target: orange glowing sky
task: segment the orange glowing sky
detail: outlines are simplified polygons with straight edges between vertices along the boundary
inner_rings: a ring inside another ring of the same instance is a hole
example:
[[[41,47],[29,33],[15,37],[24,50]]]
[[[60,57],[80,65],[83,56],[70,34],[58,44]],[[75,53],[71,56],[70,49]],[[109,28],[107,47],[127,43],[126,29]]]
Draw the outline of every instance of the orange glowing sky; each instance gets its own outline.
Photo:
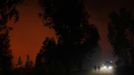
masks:
[[[23,61],[23,63],[24,63],[26,59],[26,55],[28,55],[30,56],[32,61],[35,61],[36,54],[38,53],[42,45],[43,40],[44,42],[45,37],[49,36],[50,37],[55,37],[55,35],[54,31],[49,29],[50,28],[45,27],[42,22],[38,15],[39,12],[41,11],[38,4],[37,0],[25,0],[25,2],[17,7],[20,14],[20,20],[16,23],[15,24],[11,24],[13,28],[13,30],[10,35],[11,41],[11,47],[13,55],[13,61],[16,65],[18,57],[21,56]],[[100,39],[101,39],[99,43],[101,48],[102,48],[102,53],[106,54],[110,51],[107,50],[111,49],[111,47],[109,43],[108,42],[106,34],[106,25],[105,27],[100,26],[100,24],[103,24],[99,22],[102,20],[96,18],[99,18],[95,16],[92,16],[91,19],[91,23],[92,23],[96,24],[97,28],[98,28],[99,32],[101,35],[100,34]],[[93,13],[91,13],[91,15],[96,15]],[[102,25],[104,26],[106,24]]]
[[[24,63],[26,59],[26,55],[29,55],[30,56],[32,61],[34,61],[37,53],[38,53],[42,45],[43,40],[44,42],[45,37],[53,37],[54,35],[54,31],[51,30],[43,25],[40,18],[39,18],[38,14],[40,11],[37,1],[38,0],[24,0],[26,1],[22,4],[18,6],[18,10],[20,14],[20,19],[17,23],[13,24],[12,23],[13,31],[12,30],[10,35],[11,43],[11,47],[13,55],[13,60],[15,63],[16,65],[18,57],[19,56],[21,56],[23,61]]]
[[[24,63],[26,59],[26,55],[28,55],[30,56],[32,61],[36,60],[35,59],[36,54],[38,53],[42,45],[42,43],[47,36],[51,37],[55,37],[55,34],[53,30],[48,28],[43,25],[41,20],[38,15],[39,12],[41,11],[38,4],[37,0],[24,0],[24,3],[19,5],[18,7],[17,7],[20,14],[20,19],[17,23],[13,24],[14,23],[8,23],[13,27],[13,31],[11,31],[10,38],[11,42],[10,42],[13,55],[13,60],[16,65],[17,61],[17,60],[19,56],[21,56],[23,60]],[[102,48],[102,52],[104,55],[108,55],[111,54],[112,49],[111,46],[108,41],[107,36],[107,27],[106,29],[108,22],[108,13],[109,13],[114,10],[115,7],[116,9],[120,7],[119,4],[120,6],[119,2],[115,3],[113,2],[109,2],[106,0],[104,0],[103,5],[102,2],[96,2],[100,0],[87,0],[87,5],[89,12],[91,16],[90,20],[91,22],[91,23],[95,24],[98,29],[98,30],[100,34],[100,39],[99,43],[101,48]],[[124,3],[126,3],[125,1]]]

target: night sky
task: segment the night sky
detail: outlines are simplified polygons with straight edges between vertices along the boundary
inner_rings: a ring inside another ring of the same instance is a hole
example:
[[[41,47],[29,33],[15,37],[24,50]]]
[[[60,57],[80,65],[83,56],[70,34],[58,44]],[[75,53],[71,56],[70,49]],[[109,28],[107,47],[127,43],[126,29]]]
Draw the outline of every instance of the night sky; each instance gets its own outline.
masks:
[[[56,37],[54,32],[52,29],[48,29],[50,28],[44,26],[42,22],[40,17],[38,15],[39,12],[41,12],[40,8],[38,4],[38,0],[25,0],[23,4],[19,5],[17,8],[20,14],[20,19],[17,23],[13,24],[11,20],[9,23],[9,26],[10,24],[13,28],[13,30],[10,35],[11,45],[11,47],[13,55],[13,59],[16,64],[18,56],[21,56],[24,62],[25,58],[26,60],[26,55],[30,55],[30,56],[33,62],[35,59],[36,54],[38,53],[42,45],[42,43],[45,39],[45,37]],[[108,43],[107,32],[107,25],[109,21],[108,16],[109,13],[120,8],[125,7],[132,10],[134,5],[132,1],[134,0],[86,0],[86,5],[88,13],[89,11],[90,17],[89,21],[94,24],[95,24],[98,29],[98,30],[100,34],[100,39],[99,43],[101,48],[102,48],[102,55],[106,57],[107,56],[111,56],[112,48],[109,42]]]

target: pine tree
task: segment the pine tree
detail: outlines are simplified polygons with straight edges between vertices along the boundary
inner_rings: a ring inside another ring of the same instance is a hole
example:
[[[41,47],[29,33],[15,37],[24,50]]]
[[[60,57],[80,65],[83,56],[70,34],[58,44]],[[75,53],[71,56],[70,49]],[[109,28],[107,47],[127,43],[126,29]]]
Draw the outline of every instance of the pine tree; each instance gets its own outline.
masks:
[[[0,68],[2,68],[2,70],[6,70],[4,71],[11,69],[12,62],[11,59],[12,59],[11,50],[9,48],[9,35],[8,37],[9,32],[7,30],[6,33],[4,33],[0,34]]]
[[[21,56],[19,56],[18,59],[17,67],[22,67],[23,62],[22,61]]]
[[[128,56],[129,50],[131,48],[133,48],[133,43],[131,42],[133,42],[131,38],[133,38],[133,32],[132,30],[134,27],[133,28],[134,24],[133,25],[134,21],[131,17],[132,16],[130,12],[125,9],[121,9],[120,12],[117,13],[117,12],[112,13],[110,17],[111,21],[111,23],[109,25],[109,39],[112,45],[113,45],[115,56],[116,54],[119,58],[120,59],[121,59],[123,63],[127,65],[127,64],[129,65],[130,63],[128,59],[129,57],[128,58],[129,54]]]
[[[50,61],[54,63],[55,62],[54,60],[57,60],[55,58],[52,58],[52,55],[54,55],[55,53],[54,51],[57,51],[55,50],[56,49],[56,44],[55,42],[54,39],[46,38],[46,40],[44,41],[43,45],[44,44],[41,49],[36,58],[36,69],[38,72],[37,75],[40,73],[40,74],[48,74],[47,68],[48,69],[48,66],[52,66],[52,64],[48,65],[50,63]],[[52,58],[52,59],[49,59],[49,58]],[[48,55],[49,53],[50,55]],[[54,52],[52,53],[52,52]],[[51,51],[52,50],[52,51]],[[46,65],[47,64],[47,65]],[[54,68],[54,67],[53,67]],[[52,71],[51,72],[52,72]]]
[[[42,50],[45,50],[43,54],[41,54],[45,56],[45,61],[47,66],[48,72],[48,74],[52,75],[57,74],[64,75],[77,74],[78,71],[80,73],[82,70],[83,60],[88,53],[90,57],[91,55],[94,51],[91,50],[94,50],[92,49],[98,46],[98,42],[99,38],[98,32],[95,26],[88,23],[88,21],[87,14],[86,14],[84,9],[82,0],[57,0],[59,1],[51,0],[40,0],[41,2],[40,4],[44,13],[42,13],[42,17],[43,21],[45,24],[47,26],[54,29],[58,38],[58,42],[57,43],[51,39],[47,39],[48,42],[43,43],[43,47]]]
[[[18,14],[17,10],[16,9],[16,5],[18,4],[19,0],[0,0],[0,69],[6,73],[7,73],[7,71],[11,70],[12,64],[12,60],[11,62],[12,58],[11,49],[8,47],[10,47],[9,42],[9,33],[11,29],[11,28],[7,26],[7,22],[13,17],[15,17],[15,22],[17,21],[19,17]]]
[[[24,70],[23,75],[34,75],[33,62],[31,60],[29,55],[27,55],[26,58],[25,66]]]
[[[122,74],[120,75],[123,75],[123,73],[129,71],[127,70],[131,70],[127,68],[129,67],[129,68],[134,66],[133,63],[134,65],[134,58],[133,60],[134,52],[134,43],[133,39],[134,37],[133,31],[134,33],[133,29],[134,31],[134,20],[133,20],[131,12],[124,8],[122,9],[118,12],[117,10],[117,12],[113,12],[110,16],[110,22],[108,30],[109,30],[109,35],[108,33],[109,40],[111,43],[113,47],[114,53],[114,54],[117,58],[116,64],[117,66],[117,70],[118,68],[121,69],[125,69],[123,70],[122,70]]]
[[[27,55],[26,59],[25,68],[32,68],[33,66],[33,62],[31,60],[29,55]]]

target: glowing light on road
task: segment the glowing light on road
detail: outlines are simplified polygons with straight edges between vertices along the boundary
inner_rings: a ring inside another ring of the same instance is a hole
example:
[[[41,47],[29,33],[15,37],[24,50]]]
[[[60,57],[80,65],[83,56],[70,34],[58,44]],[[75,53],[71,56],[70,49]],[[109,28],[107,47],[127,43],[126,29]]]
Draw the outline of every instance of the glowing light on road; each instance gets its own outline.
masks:
[[[103,65],[101,66],[99,67],[101,68],[94,69],[94,72],[97,73],[111,73],[109,74],[113,73],[114,69],[112,65]]]
[[[115,67],[112,61],[109,62],[111,63],[102,63],[104,64],[94,66],[91,72],[93,75],[95,74],[96,75],[101,75],[99,74],[104,75],[114,75],[115,70],[114,66]]]
[[[112,73],[113,71],[113,66],[108,65],[110,66],[105,65],[101,66],[100,71],[100,72],[105,73]]]
[[[113,69],[113,66],[108,66],[108,69],[111,70]]]
[[[103,66],[99,69],[102,70],[106,70],[107,68],[107,66]]]

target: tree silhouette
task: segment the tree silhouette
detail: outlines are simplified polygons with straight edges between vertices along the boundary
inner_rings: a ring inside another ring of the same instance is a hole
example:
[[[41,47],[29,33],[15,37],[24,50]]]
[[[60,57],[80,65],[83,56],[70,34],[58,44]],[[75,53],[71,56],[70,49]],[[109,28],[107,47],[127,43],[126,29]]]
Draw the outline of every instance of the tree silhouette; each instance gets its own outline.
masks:
[[[9,32],[11,29],[11,28],[7,26],[7,22],[11,19],[13,18],[11,17],[16,17],[14,18],[16,23],[16,21],[17,21],[19,17],[18,14],[17,9],[16,11],[16,6],[20,0],[0,0],[0,67],[1,71],[2,71],[6,73],[7,73],[7,71],[11,70],[12,64],[12,60],[11,62],[12,57],[10,48],[8,47],[10,47],[9,42]],[[0,72],[0,74],[1,73],[3,72]]]
[[[22,61],[21,56],[19,56],[18,59],[17,65],[15,66],[19,67],[22,67],[23,62]]]
[[[31,60],[29,55],[27,55],[26,59],[25,68],[28,68],[29,69],[33,67],[33,62]]]
[[[37,56],[36,61],[36,68],[38,72],[39,70],[41,74],[47,74],[48,73],[47,69],[49,68],[49,70],[51,65],[52,67],[52,64],[48,64],[52,62],[54,63],[54,59],[55,61],[54,56],[55,56],[54,53],[55,55],[54,49],[56,52],[55,48],[56,50],[56,44],[54,40],[55,39],[51,39],[47,38],[46,39],[43,44],[44,44],[41,49]],[[47,66],[46,64],[47,62]],[[51,59],[50,60],[50,58],[51,58]],[[54,68],[54,67],[53,66],[53,68]],[[52,72],[52,71],[51,70],[51,72]],[[37,74],[38,74],[38,73],[37,72]]]
[[[58,41],[56,44],[55,41],[52,39],[45,39],[47,40],[43,43],[43,47],[40,52],[42,53],[43,52],[42,56],[44,55],[45,62],[48,72],[47,74],[54,75],[54,74],[67,75],[79,73],[82,71],[83,59],[88,53],[89,55],[89,56],[93,53],[92,49],[98,46],[99,35],[97,29],[92,25],[88,23],[88,16],[84,9],[84,6],[82,0],[57,0],[59,1],[51,0],[40,0],[40,4],[44,13],[40,14],[43,20],[43,23],[47,26],[54,29],[58,37]],[[37,59],[39,59],[38,56]]]
[[[7,38],[9,38],[8,34],[9,34],[8,30],[7,32],[0,35],[0,67],[4,72],[4,70],[8,70],[11,69],[11,62],[12,64],[11,60],[12,56],[11,54],[11,50],[9,48],[9,39]]]
[[[117,58],[118,58],[116,63],[118,67],[131,66],[134,64],[134,58],[133,60],[134,50],[133,52],[134,46],[134,42],[133,40],[134,36],[133,32],[134,28],[134,20],[132,19],[132,15],[130,11],[129,11],[124,8],[123,8],[118,12],[113,12],[110,16],[110,22],[108,30],[109,32],[108,36],[111,43],[113,47],[115,56],[117,56]]]
[[[33,62],[31,60],[29,55],[27,55],[25,65],[23,75],[33,75],[34,73],[33,66]]]

